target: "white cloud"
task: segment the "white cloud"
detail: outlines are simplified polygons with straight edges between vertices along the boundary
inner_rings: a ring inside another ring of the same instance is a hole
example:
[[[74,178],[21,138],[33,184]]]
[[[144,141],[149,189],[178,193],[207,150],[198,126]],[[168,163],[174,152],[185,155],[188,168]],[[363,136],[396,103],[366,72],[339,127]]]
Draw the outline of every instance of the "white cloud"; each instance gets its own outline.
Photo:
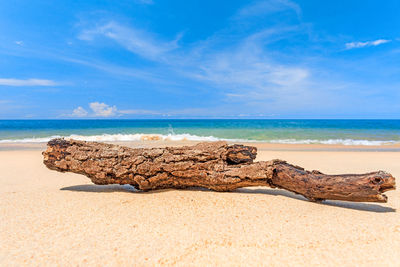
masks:
[[[98,102],[89,102],[90,113],[84,108],[80,106],[74,109],[72,113],[67,115],[61,115],[67,117],[114,117],[126,115],[164,115],[161,113],[156,111],[150,110],[134,109],[122,110],[118,110],[116,106],[111,106],[107,104]],[[0,105],[2,102],[0,99]]]
[[[272,83],[282,86],[290,86],[292,87],[302,83],[304,81],[309,77],[310,73],[308,69],[299,67],[293,67],[281,66],[271,71],[271,72],[268,76],[269,81]]]
[[[202,67],[202,72],[196,75],[198,79],[212,82],[218,85],[229,88],[231,92],[239,90],[266,92],[279,90],[283,87],[292,87],[293,90],[309,77],[309,71],[305,68],[280,65],[265,58],[261,58],[247,50],[243,50],[234,54],[220,55],[215,60],[210,62]]]
[[[92,40],[99,35],[112,39],[128,50],[145,58],[162,63],[169,66],[171,71],[190,78],[207,82],[217,86],[238,87],[249,90],[266,90],[272,87],[292,86],[302,82],[309,77],[309,70],[295,66],[287,66],[276,63],[267,56],[268,52],[265,48],[265,44],[279,40],[302,30],[301,27],[296,26],[268,28],[248,36],[238,43],[224,50],[214,48],[212,42],[206,41],[195,44],[190,50],[182,50],[177,51],[179,35],[175,41],[169,42],[153,39],[154,34],[146,32],[111,21],[91,30],[85,30],[78,37],[82,40]],[[257,2],[253,5],[273,6],[277,9],[294,9],[301,12],[294,2],[283,0]],[[254,8],[250,5],[243,9],[244,14]],[[152,72],[153,80],[157,79],[156,72]],[[117,71],[121,74],[125,72]]]
[[[275,107],[288,109],[307,105],[324,98],[337,83],[321,78],[322,71],[305,61],[307,56],[300,55],[296,58],[292,57],[291,50],[274,49],[273,43],[283,40],[289,40],[295,36],[309,36],[310,27],[300,22],[293,24],[281,24],[265,28],[255,32],[251,32],[239,38],[231,28],[216,33],[207,39],[192,44],[188,47],[178,47],[177,43],[156,39],[153,33],[141,31],[131,26],[112,21],[92,30],[83,31],[79,38],[90,41],[100,36],[113,40],[126,49],[149,60],[159,62],[158,66],[154,69],[148,68],[141,70],[151,73],[152,82],[159,84],[162,80],[184,84],[187,79],[194,81],[193,90],[216,90],[224,103],[243,102],[241,110],[251,106],[252,113],[258,109],[266,114]],[[288,11],[288,15],[300,17],[301,9],[292,1],[258,1],[244,8],[239,12],[240,16],[251,16],[253,10],[255,15],[270,14],[283,11]],[[120,110],[114,109],[115,115],[164,115],[157,112],[142,110]],[[135,74],[136,70],[115,71],[115,73],[126,75]],[[220,109],[222,113],[231,108]],[[102,70],[109,71],[109,69],[101,67]],[[268,103],[268,105],[258,105],[261,103]],[[256,11],[262,8],[261,14]],[[132,77],[142,77],[141,74]],[[237,25],[235,20],[232,27]]]
[[[71,116],[76,117],[86,117],[88,114],[88,112],[83,108],[79,106],[78,108],[74,109]]]
[[[311,75],[311,71],[305,67],[281,64],[270,57],[268,52],[265,48],[265,43],[272,39],[279,39],[284,34],[282,30],[277,30],[271,29],[259,32],[249,36],[234,48],[227,49],[223,51],[204,51],[204,55],[196,62],[193,65],[199,66],[197,70],[191,72],[192,77],[202,81],[209,82],[222,88],[228,97],[234,97],[238,95],[243,99],[256,97],[259,98],[265,96],[278,98],[289,91],[295,92],[301,90],[308,81]],[[296,28],[288,29],[286,31],[295,31]]]
[[[141,32],[134,28],[123,26],[114,22],[110,22],[91,31],[85,31],[79,36],[83,40],[91,40],[98,35],[105,36],[114,40],[131,52],[167,65],[171,71],[184,77],[207,83],[222,89],[225,95],[241,93],[246,89],[248,97],[259,97],[265,95],[280,97],[280,92],[299,91],[311,76],[310,70],[301,66],[280,64],[273,60],[266,48],[266,44],[275,42],[303,31],[302,27],[297,26],[277,27],[268,28],[252,34],[222,50],[219,45],[220,37],[215,37],[215,40],[208,40],[193,45],[192,49],[176,51],[177,45],[173,42],[157,41],[152,38],[153,34]],[[128,111],[114,111],[118,114],[151,114],[147,111],[132,110]],[[273,1],[276,3],[290,5],[290,1]]]
[[[20,46],[22,46],[24,44],[23,41],[15,41],[15,45],[16,44]]]
[[[391,42],[391,40],[383,39],[378,39],[378,40],[362,42],[354,42],[346,43],[345,45],[347,50],[348,49],[361,48],[363,47],[376,46],[390,42]]]
[[[175,40],[169,41],[158,40],[151,34],[142,30],[132,27],[126,27],[115,22],[112,21],[89,30],[85,30],[77,37],[82,40],[91,41],[98,36],[103,36],[115,41],[128,50],[142,57],[157,61],[162,61],[165,53],[178,48],[178,42],[181,37],[179,34]]]
[[[0,85],[9,86],[55,86],[58,84],[57,83],[51,80],[39,79],[20,79],[4,78],[0,78]]]
[[[110,106],[104,103],[94,102],[93,102],[89,104],[89,105],[94,114],[94,116],[99,117],[109,117],[116,116],[117,114],[117,110],[116,106]]]

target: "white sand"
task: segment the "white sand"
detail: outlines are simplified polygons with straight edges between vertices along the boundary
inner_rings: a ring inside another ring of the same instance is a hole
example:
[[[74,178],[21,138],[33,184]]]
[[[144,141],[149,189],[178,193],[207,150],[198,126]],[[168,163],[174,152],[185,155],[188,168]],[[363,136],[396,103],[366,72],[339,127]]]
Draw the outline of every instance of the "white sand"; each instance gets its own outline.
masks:
[[[253,265],[283,266],[292,265],[399,266],[400,254],[400,214],[400,197],[398,191],[388,191],[389,203],[383,204],[329,201],[324,204],[311,203],[298,196],[284,191],[265,188],[246,188],[233,193],[219,193],[202,190],[177,191],[172,190],[143,193],[134,192],[127,186],[97,186],[92,184],[89,179],[81,175],[51,171],[43,165],[40,151],[0,151],[0,266],[16,266],[93,265],[97,266],[178,264],[182,266],[199,265]],[[281,158],[309,169],[317,169],[329,173],[364,172],[383,169],[400,178],[400,152],[347,152],[287,151],[259,151],[258,160]]]

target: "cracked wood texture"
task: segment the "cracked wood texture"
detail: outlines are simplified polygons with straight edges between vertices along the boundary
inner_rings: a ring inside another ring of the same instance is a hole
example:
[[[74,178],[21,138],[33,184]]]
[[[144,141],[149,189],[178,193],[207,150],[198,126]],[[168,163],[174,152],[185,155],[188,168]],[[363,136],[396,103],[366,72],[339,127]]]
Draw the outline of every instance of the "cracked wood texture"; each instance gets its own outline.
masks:
[[[110,184],[130,184],[143,191],[171,188],[180,189],[191,187],[202,187],[217,191],[231,191],[241,187],[262,186],[285,189],[303,196],[312,201],[321,201],[326,199],[365,202],[387,202],[387,198],[382,192],[395,189],[395,178],[388,173],[380,171],[362,174],[327,175],[317,171],[309,171],[281,160],[254,162],[257,151],[255,147],[240,145],[229,145],[225,142],[216,142],[200,143],[194,146],[155,148],[148,149],[142,148],[134,148],[102,143],[60,139],[54,139],[48,142],[47,150],[43,152],[44,164],[50,169],[64,172],[68,171],[85,175],[91,179],[93,183],[101,185]]]

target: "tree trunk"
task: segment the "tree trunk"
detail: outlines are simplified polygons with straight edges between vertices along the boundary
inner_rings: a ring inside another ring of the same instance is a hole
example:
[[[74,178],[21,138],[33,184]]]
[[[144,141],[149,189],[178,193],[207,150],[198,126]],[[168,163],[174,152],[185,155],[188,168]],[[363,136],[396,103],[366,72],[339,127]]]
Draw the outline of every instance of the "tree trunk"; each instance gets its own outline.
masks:
[[[275,160],[259,162],[253,162],[256,156],[257,151],[255,147],[239,145],[229,145],[225,142],[200,143],[194,146],[155,148],[149,149],[139,148],[135,149],[121,146],[101,143],[59,139],[54,139],[48,142],[47,150],[43,152],[45,165],[50,169],[63,172],[67,171],[86,175],[96,184],[130,184],[141,190],[151,190],[171,188],[181,189],[191,187],[202,187],[217,191],[231,191],[241,187],[258,186],[266,186],[285,189],[302,195],[312,201],[319,201],[327,199],[366,202],[387,202],[387,197],[381,193],[395,189],[395,178],[383,171],[374,172],[363,174],[327,175],[317,171],[307,171],[300,167],[292,165],[282,160]]]

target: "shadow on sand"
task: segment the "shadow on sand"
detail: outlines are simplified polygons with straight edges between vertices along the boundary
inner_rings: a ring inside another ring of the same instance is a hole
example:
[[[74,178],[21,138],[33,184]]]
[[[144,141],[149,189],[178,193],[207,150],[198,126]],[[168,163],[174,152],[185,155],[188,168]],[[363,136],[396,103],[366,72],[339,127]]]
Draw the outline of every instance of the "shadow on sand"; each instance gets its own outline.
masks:
[[[157,190],[146,192],[140,191],[129,185],[105,185],[85,184],[83,185],[79,185],[66,187],[59,189],[62,190],[80,192],[110,193],[115,192],[121,192],[147,194],[154,194],[167,191],[176,190],[174,189]],[[390,207],[381,206],[377,204],[352,202],[338,201],[327,200],[320,203],[311,203],[317,205],[324,205],[355,210],[380,213],[395,212],[397,210]],[[241,194],[262,194],[274,196],[284,196],[286,197],[309,202],[307,199],[302,196],[284,190],[276,189],[259,189],[241,188],[233,192],[228,192],[226,193]],[[207,189],[201,188],[191,188],[184,190],[191,191],[212,191]]]

